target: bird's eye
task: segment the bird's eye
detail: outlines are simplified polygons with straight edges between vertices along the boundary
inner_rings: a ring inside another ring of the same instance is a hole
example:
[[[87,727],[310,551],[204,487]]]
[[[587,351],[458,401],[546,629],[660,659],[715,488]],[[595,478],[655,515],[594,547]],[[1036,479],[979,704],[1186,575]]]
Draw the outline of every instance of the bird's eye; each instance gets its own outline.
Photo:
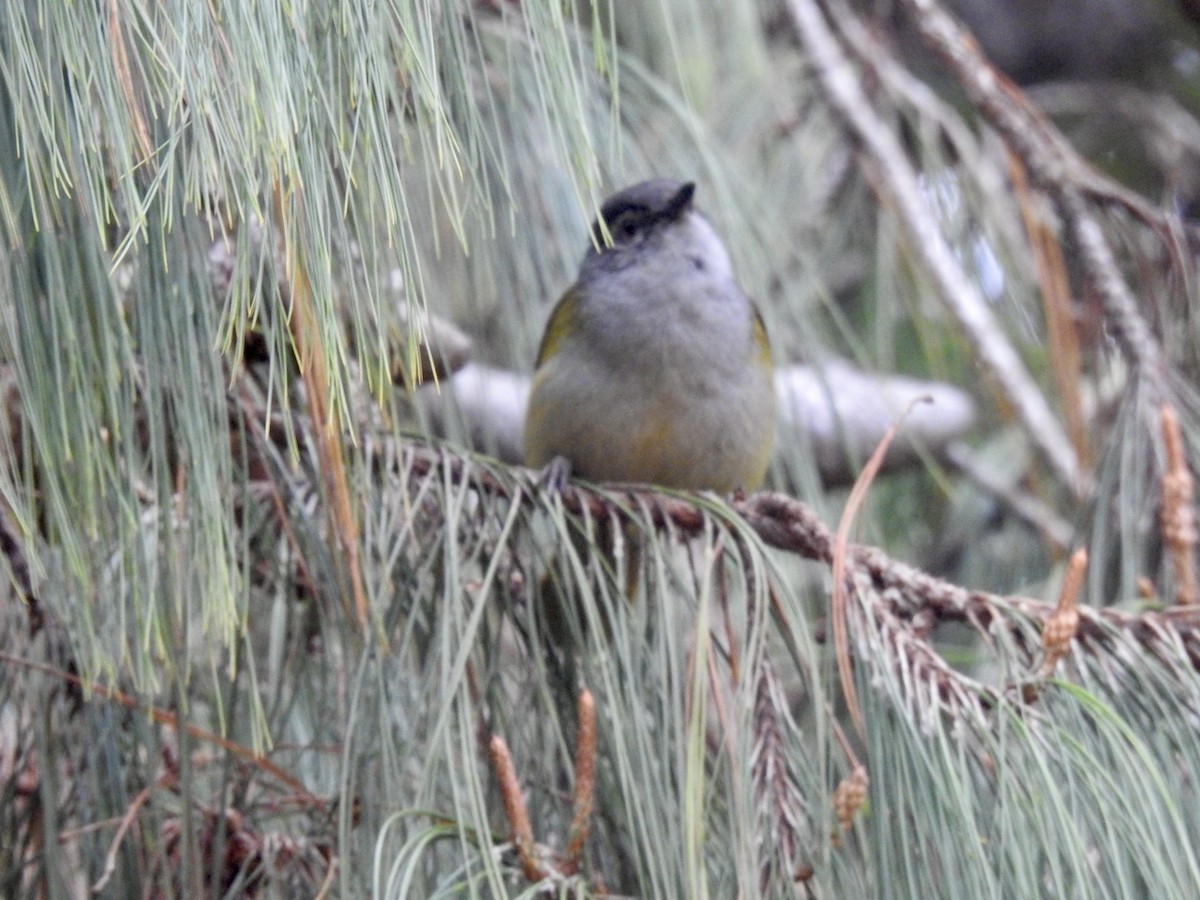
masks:
[[[629,238],[637,230],[638,216],[631,210],[623,212],[608,223],[610,232],[615,242],[621,242]]]
[[[628,243],[653,220],[644,206],[622,204],[602,210],[602,218],[613,246]],[[603,249],[607,242],[599,220],[594,224],[593,233],[596,245]]]
[[[608,238],[613,246],[624,243],[630,239],[637,230],[638,222],[637,216],[630,211],[625,211],[613,216],[605,217],[604,223],[607,227]],[[602,248],[609,242],[605,239],[604,230],[598,221],[594,227],[594,237],[597,244]]]

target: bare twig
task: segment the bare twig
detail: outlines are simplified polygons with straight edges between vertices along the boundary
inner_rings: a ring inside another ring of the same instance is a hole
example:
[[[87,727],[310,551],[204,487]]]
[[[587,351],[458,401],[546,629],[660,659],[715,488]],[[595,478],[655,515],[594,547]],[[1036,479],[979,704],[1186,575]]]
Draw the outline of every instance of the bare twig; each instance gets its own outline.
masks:
[[[504,739],[498,735],[492,735],[489,745],[489,753],[499,785],[516,852],[526,879],[533,883],[544,880],[547,874],[535,858],[534,850],[535,846],[528,809],[511,754]]]
[[[578,725],[575,772],[574,808],[572,821],[563,855],[562,871],[569,876],[578,872],[589,831],[594,799],[596,756],[596,724],[595,701],[590,691],[585,687],[580,690],[578,701]]]
[[[346,611],[357,623],[361,634],[366,634],[369,614],[359,557],[358,525],[350,497],[347,471],[342,449],[340,432],[331,400],[326,353],[313,304],[314,300],[305,264],[294,242],[289,239],[289,214],[283,184],[275,185],[275,212],[282,237],[285,260],[286,288],[289,294],[289,320],[299,368],[304,381],[320,469],[329,498],[328,506],[330,521],[340,552],[337,557],[349,582],[347,597],[344,593]]]
[[[848,708],[860,734],[865,736],[866,730],[851,671],[849,645],[846,627],[849,582],[846,561],[850,530],[882,465],[888,449],[897,433],[898,423],[890,426],[856,481],[847,500],[835,537],[831,567],[833,583],[832,616],[838,668]]]
[[[1187,462],[1183,438],[1177,414],[1170,405],[1163,405],[1161,413],[1162,429],[1167,458],[1166,469],[1162,482],[1161,518],[1162,538],[1172,562],[1176,585],[1176,603],[1183,605],[1198,603],[1200,591],[1197,584],[1196,553],[1198,534],[1194,502],[1194,481]]]
[[[1071,557],[1062,585],[1057,606],[1043,626],[1042,641],[1044,656],[1041,670],[1043,677],[1051,676],[1059,663],[1067,654],[1078,629],[1080,617],[1078,609],[1078,598],[1081,592],[1088,559],[1087,549],[1079,548]]]
[[[1047,220],[1050,215],[1041,195],[1030,190],[1023,163],[1016,155],[1009,152],[1010,176],[1018,198],[1022,218],[1034,260],[1040,289],[1046,327],[1046,342],[1054,351],[1048,359],[1054,377],[1069,435],[1083,464],[1090,467],[1091,453],[1089,433],[1084,417],[1080,386],[1083,371],[1078,331],[1074,319],[1069,277],[1063,248],[1056,231]]]

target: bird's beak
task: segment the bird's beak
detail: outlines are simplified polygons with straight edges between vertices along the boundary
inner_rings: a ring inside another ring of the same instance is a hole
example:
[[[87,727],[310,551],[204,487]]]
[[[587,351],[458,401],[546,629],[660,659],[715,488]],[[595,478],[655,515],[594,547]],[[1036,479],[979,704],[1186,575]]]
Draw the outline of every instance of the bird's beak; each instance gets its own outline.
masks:
[[[664,219],[669,221],[677,218],[691,207],[696,186],[694,182],[687,182],[682,185],[666,206]]]

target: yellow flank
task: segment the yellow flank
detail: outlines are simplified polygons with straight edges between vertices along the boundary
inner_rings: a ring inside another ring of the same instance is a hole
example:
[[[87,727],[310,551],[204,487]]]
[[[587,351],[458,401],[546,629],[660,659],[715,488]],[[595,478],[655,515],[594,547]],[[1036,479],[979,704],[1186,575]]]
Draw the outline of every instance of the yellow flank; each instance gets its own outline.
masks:
[[[773,371],[773,360],[769,341],[763,320],[757,306],[753,306],[753,338],[758,351],[757,363],[769,371]]]
[[[539,367],[556,353],[562,340],[574,331],[573,320],[575,309],[577,288],[572,287],[563,296],[555,307],[550,316],[539,347],[536,364]]]

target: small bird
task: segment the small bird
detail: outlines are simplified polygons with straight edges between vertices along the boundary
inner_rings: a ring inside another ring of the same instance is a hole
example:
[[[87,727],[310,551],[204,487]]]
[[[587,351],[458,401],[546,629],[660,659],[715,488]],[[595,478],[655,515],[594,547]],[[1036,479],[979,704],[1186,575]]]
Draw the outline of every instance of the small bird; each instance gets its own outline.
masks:
[[[554,308],[540,345],[523,435],[525,461],[530,467],[569,466],[569,473],[596,482],[636,482],[683,489],[707,489],[725,493],[759,486],[764,478],[774,439],[776,409],[771,354],[761,315],[735,282],[727,250],[710,223],[693,205],[695,184],[655,178],[623,190],[604,201],[577,279]]]

